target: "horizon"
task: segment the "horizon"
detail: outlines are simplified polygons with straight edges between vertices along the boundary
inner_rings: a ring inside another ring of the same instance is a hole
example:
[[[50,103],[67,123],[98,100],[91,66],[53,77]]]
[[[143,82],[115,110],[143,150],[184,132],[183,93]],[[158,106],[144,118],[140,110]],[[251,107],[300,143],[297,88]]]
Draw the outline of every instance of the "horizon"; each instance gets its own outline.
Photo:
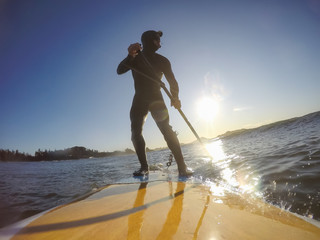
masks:
[[[129,114],[134,93],[132,74],[117,75],[116,69],[121,60],[127,56],[127,48],[132,43],[139,42],[142,32],[152,29],[162,31],[160,54],[168,58],[179,85],[182,110],[200,137],[211,138],[236,129],[251,128],[319,111],[320,70],[318,66],[320,61],[320,3],[310,0],[257,1],[251,0],[222,2],[217,0],[189,1],[163,1],[155,6],[153,2],[143,1],[134,4],[130,1],[66,1],[4,1],[0,3],[0,66],[0,149],[14,149],[31,154],[40,149],[61,149],[67,146],[85,146],[90,149],[109,152],[132,147]],[[181,143],[197,140],[177,111],[171,107],[167,96],[163,93],[169,112],[171,124]],[[149,114],[143,132],[147,147],[151,149],[166,147],[166,142]],[[165,77],[163,82],[168,86]]]
[[[259,126],[251,128],[246,128],[236,129],[231,131],[227,131],[222,134],[219,135],[214,137],[206,137],[200,136],[199,135],[200,139],[212,140],[217,138],[222,137],[227,134],[231,134],[238,131],[242,131],[253,130],[270,125],[277,124],[288,121],[300,118],[303,118],[309,115],[320,113],[320,109],[319,111],[312,112],[304,115],[276,121],[276,122],[269,123]],[[83,146],[74,145],[69,147],[65,147],[62,149],[54,149],[56,150],[48,149],[43,149],[37,148],[39,149],[34,152],[40,151],[61,151],[74,148],[77,147],[83,147],[88,150],[99,151],[97,152],[102,153],[125,152],[127,149],[135,151],[133,147],[126,147],[123,149],[116,149],[112,151],[101,151],[94,149],[88,148],[85,146]],[[167,146],[152,148],[148,148],[150,147],[146,146],[147,152],[150,151],[156,151],[169,148]],[[20,152],[19,149],[4,149],[0,148],[0,150],[19,151],[19,153],[34,155],[36,153],[30,153]],[[192,144],[199,142],[198,140],[194,140],[186,143],[182,142],[181,141],[181,146]]]

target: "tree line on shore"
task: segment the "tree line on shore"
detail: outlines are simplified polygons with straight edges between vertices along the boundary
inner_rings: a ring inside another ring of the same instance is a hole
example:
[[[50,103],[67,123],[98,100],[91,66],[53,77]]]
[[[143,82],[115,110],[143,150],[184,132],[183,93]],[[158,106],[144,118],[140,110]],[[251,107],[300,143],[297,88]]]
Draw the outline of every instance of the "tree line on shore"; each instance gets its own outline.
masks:
[[[124,155],[134,154],[135,152],[128,148],[124,151],[102,152],[95,150],[88,149],[84,147],[74,146],[76,147],[69,148],[62,150],[53,150],[55,151],[47,150],[42,151],[38,149],[33,156],[29,154],[19,152],[18,150],[14,151],[0,149],[0,161],[5,162],[12,162],[35,161],[42,161],[65,160],[83,159],[88,158],[97,158],[113,156]]]

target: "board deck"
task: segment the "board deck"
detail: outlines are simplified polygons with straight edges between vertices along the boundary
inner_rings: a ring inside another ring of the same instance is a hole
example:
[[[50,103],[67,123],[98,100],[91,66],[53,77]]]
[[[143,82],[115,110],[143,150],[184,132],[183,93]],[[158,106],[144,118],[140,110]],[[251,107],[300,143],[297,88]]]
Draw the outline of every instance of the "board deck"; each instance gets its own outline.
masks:
[[[123,239],[246,239],[288,239],[292,240],[299,239],[320,240],[320,229],[315,226],[292,214],[258,200],[249,202],[237,195],[214,196],[210,188],[201,184],[181,181],[170,181],[170,177],[165,174],[151,174],[148,179],[134,179],[133,182],[110,185],[83,199],[54,209],[40,216],[19,230],[11,239],[19,239]]]

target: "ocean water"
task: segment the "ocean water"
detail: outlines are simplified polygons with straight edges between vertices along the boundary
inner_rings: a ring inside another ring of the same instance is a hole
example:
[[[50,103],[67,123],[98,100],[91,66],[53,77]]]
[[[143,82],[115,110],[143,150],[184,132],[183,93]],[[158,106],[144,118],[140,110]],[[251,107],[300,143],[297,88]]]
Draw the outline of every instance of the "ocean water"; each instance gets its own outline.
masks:
[[[210,186],[214,194],[222,194],[226,192],[243,195],[247,198],[259,198],[279,207],[308,218],[320,221],[320,111],[298,118],[284,121],[244,131],[233,132],[221,137],[209,140],[206,144],[206,149],[199,143],[186,145],[182,147],[186,163],[195,170],[194,177],[187,181],[196,181]],[[32,162],[0,163],[0,228],[40,212],[69,202],[108,184],[120,182],[131,177],[132,172],[138,168],[138,162],[135,155],[130,155],[95,159],[88,159],[45,162]],[[151,165],[156,166],[165,166],[171,153],[166,149],[148,153],[148,158]],[[169,168],[173,175],[177,172],[175,163]]]

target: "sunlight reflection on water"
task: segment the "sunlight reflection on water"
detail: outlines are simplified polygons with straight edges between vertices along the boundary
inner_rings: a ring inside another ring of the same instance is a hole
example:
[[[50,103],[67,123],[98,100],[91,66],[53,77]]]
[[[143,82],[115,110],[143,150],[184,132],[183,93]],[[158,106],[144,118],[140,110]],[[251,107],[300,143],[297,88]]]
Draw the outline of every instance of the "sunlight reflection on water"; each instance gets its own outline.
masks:
[[[242,157],[234,155],[227,155],[224,150],[223,143],[221,139],[215,139],[206,145],[206,149],[210,154],[212,158],[205,158],[204,161],[211,162],[214,166],[219,168],[220,171],[221,181],[213,183],[206,182],[208,186],[209,185],[214,196],[224,196],[224,192],[229,192],[245,194],[252,194],[258,197],[262,197],[262,193],[259,192],[258,189],[260,177],[253,174],[253,172],[250,168],[238,170],[230,168],[232,161],[236,161]]]

